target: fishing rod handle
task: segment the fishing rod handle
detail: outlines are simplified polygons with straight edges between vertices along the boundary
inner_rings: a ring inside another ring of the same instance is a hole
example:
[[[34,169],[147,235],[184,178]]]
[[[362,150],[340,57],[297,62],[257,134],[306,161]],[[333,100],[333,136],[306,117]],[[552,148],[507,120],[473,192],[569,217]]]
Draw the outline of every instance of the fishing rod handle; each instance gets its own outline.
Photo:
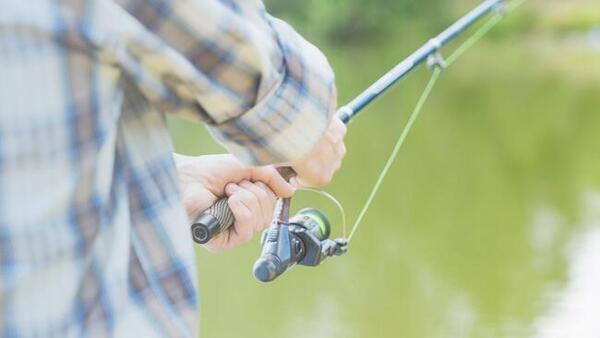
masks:
[[[223,197],[200,215],[191,227],[192,237],[195,242],[199,244],[205,244],[215,237],[219,234],[228,230],[235,223],[235,218],[228,204],[228,197]],[[276,169],[282,177],[287,181],[296,175],[295,171],[290,167],[280,167]]]
[[[235,219],[228,205],[228,197],[223,197],[207,210],[202,213],[196,221],[192,224],[191,228],[193,240],[197,243],[201,244],[205,244],[213,238],[231,227],[235,221]],[[354,115],[354,110],[348,105],[342,107],[336,112],[336,116],[345,124],[348,124]],[[296,175],[295,171],[290,167],[280,167],[276,169],[282,177],[287,181]]]

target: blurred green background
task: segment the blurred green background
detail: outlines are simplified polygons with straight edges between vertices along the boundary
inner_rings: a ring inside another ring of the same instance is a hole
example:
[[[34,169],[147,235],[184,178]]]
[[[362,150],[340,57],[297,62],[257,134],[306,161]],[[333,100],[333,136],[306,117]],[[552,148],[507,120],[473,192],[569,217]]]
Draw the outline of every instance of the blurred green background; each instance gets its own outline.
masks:
[[[587,199],[600,189],[600,2],[596,0],[532,0],[513,13],[442,76],[352,244],[349,256],[325,262],[318,268],[297,267],[272,284],[262,286],[254,280],[250,270],[260,251],[258,239],[237,250],[217,255],[198,250],[202,337],[529,337],[535,335],[533,323],[552,303],[551,295],[567,283],[569,261],[565,251],[570,241],[584,229]],[[269,0],[267,5],[271,13],[287,20],[325,52],[336,71],[340,103],[346,102],[420,45],[477,4],[476,0],[415,1],[411,0]],[[341,171],[327,189],[345,205],[350,223],[355,219],[427,79],[427,69],[420,69],[387,93],[350,126],[347,140],[348,154]],[[222,151],[202,128],[173,118],[169,121],[177,151],[195,155]],[[329,202],[320,197],[299,192],[294,207],[316,206],[328,211],[334,223],[334,234],[340,235],[339,217]]]

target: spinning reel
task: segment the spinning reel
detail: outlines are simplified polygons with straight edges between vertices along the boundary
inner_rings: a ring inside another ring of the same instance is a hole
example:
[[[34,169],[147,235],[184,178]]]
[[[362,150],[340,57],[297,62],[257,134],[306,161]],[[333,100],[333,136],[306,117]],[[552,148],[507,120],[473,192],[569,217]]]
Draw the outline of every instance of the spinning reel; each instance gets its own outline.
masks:
[[[325,215],[317,209],[309,208],[303,209],[290,218],[289,211],[291,202],[291,198],[278,198],[274,212],[274,216],[270,226],[262,235],[262,253],[254,265],[253,271],[256,279],[262,282],[268,282],[272,281],[296,264],[307,266],[317,266],[328,257],[344,255],[347,251],[347,240],[342,238],[333,240],[329,238],[331,231],[331,224]],[[191,230],[194,241],[200,244],[205,244],[220,233],[227,230],[234,222],[233,216],[227,205],[227,199],[223,198],[216,203],[199,218],[192,226]],[[288,181],[295,173],[290,167],[282,167],[277,170]]]
[[[262,241],[262,252],[253,269],[255,278],[262,282],[271,282],[295,264],[307,266],[318,266],[326,257],[344,255],[347,251],[347,240],[343,239],[330,240],[331,226],[325,215],[316,209],[311,208],[303,209],[294,216],[288,219],[289,205],[289,199],[280,199],[275,212],[276,216],[273,220],[270,228],[263,233]]]

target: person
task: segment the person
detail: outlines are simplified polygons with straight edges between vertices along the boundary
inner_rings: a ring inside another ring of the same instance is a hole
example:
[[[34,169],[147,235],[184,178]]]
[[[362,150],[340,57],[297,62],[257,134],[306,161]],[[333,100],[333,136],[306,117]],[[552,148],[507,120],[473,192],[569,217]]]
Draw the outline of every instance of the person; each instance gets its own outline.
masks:
[[[208,244],[209,250],[220,251],[240,246],[268,224],[275,197],[292,196],[295,186],[280,178],[272,165],[289,165],[297,172],[297,185],[320,186],[329,182],[343,159],[345,126],[332,116],[337,103],[333,72],[323,54],[285,23],[269,15],[260,0],[60,0],[4,0],[0,7],[0,337],[195,337],[198,305],[190,224],[199,213],[225,195],[235,217],[234,227]],[[216,139],[233,155],[186,156],[174,154],[165,121],[166,112],[206,124]]]

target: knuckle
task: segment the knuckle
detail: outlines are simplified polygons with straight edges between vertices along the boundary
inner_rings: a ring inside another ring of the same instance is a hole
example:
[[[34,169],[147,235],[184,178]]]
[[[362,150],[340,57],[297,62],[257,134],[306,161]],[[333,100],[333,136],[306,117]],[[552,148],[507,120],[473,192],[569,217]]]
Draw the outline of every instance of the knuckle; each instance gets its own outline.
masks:
[[[264,197],[266,199],[274,198],[275,194],[271,188],[262,182],[257,182],[258,185],[260,189],[261,193]]]
[[[258,203],[260,200],[260,193],[261,195],[262,191],[263,190],[259,191],[261,189],[254,189],[250,192],[249,197],[252,201]]]
[[[262,181],[258,181],[254,183],[256,184],[255,185],[260,188],[262,189],[266,189],[267,187],[267,185]]]
[[[252,195],[248,197],[248,199],[244,202],[251,213],[256,213],[260,208],[259,200],[258,199],[255,195]]]
[[[256,194],[252,191],[247,189],[241,193],[240,194],[240,199],[245,203],[253,203],[257,201],[257,199]]]
[[[265,191],[259,191],[261,192],[257,192],[257,199],[262,202],[266,202],[270,199]]]
[[[240,203],[239,204],[245,205],[248,201],[248,195],[244,193],[241,192],[236,195],[235,195],[232,197],[236,199],[234,200]]]
[[[232,194],[228,199],[228,204],[231,210],[232,209],[236,209],[240,202],[241,202],[239,194]]]
[[[258,186],[256,188],[256,195],[262,200],[266,199],[268,198],[268,194],[266,190],[269,188],[263,187],[265,188]]]
[[[251,184],[253,185],[249,187],[250,192],[259,200],[263,200],[266,195],[266,194],[265,190],[256,184]]]

